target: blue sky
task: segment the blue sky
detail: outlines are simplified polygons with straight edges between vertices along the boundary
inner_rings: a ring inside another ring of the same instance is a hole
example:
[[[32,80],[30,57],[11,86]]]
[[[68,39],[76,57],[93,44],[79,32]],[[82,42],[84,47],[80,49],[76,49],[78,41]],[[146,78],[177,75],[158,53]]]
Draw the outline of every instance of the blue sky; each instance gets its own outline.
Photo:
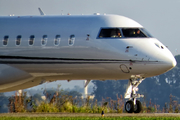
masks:
[[[13,14],[18,15],[39,15],[38,6],[48,15],[58,15],[70,13],[73,14],[92,14],[98,12],[102,14],[106,13],[107,14],[116,14],[125,16],[135,20],[145,27],[151,34],[159,40],[166,46],[167,46],[174,55],[180,54],[180,13],[179,15],[180,9],[180,0],[171,0],[173,1],[167,0],[0,0],[0,16]],[[69,85],[69,87],[74,86],[72,85],[78,82]],[[82,82],[77,84],[83,84]]]

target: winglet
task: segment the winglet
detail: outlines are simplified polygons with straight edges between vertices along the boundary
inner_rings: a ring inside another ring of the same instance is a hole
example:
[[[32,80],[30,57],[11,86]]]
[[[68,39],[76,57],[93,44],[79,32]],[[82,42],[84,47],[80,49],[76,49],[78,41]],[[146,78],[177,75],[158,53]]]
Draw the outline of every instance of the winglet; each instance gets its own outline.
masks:
[[[40,13],[40,15],[45,15],[43,11],[42,12],[41,8],[38,8],[38,9]]]

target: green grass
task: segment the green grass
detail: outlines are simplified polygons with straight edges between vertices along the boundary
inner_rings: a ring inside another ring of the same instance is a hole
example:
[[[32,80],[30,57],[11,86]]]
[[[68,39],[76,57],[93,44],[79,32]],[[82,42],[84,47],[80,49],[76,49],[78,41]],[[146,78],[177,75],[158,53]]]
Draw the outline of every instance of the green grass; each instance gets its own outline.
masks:
[[[180,117],[1,117],[0,120],[180,120]]]

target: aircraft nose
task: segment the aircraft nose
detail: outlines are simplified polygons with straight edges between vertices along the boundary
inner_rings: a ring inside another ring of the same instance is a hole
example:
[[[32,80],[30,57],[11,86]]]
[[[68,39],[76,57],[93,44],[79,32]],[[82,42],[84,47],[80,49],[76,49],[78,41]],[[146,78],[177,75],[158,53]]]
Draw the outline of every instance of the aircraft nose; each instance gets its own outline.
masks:
[[[172,65],[174,68],[177,64],[177,63],[174,57],[173,56]]]
[[[170,70],[175,67],[177,63],[173,55],[162,55],[164,56],[159,56],[158,64],[156,66],[152,66],[152,70],[154,71],[151,71],[151,74],[154,75],[159,75],[164,73]]]
[[[166,66],[167,66],[167,70],[169,70],[175,67],[177,64],[176,60],[172,54],[171,56],[167,56],[165,60]]]

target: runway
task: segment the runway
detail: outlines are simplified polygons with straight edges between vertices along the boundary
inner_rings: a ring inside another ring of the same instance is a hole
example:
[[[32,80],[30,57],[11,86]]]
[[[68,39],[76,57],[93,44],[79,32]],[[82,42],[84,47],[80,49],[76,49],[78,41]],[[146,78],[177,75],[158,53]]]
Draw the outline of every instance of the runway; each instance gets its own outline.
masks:
[[[0,117],[4,116],[9,117],[9,116],[14,117],[101,117],[101,114],[85,113],[2,113],[1,112]],[[107,117],[180,117],[180,113],[140,113],[136,114],[132,113],[134,114],[122,113],[108,113],[106,114],[105,112],[104,116]]]

